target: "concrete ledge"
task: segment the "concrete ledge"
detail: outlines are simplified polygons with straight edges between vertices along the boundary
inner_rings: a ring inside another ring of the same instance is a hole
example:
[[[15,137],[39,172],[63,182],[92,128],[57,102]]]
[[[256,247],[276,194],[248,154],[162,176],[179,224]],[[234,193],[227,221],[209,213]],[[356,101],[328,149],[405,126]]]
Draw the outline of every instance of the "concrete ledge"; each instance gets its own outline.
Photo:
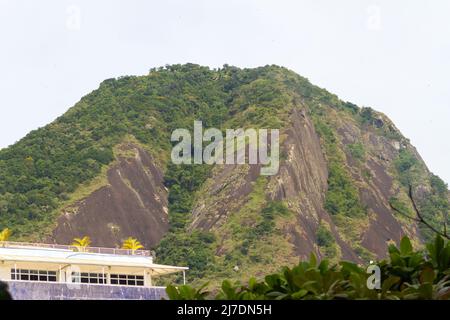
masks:
[[[132,287],[124,286],[98,285],[63,283],[33,282],[17,281],[6,281],[12,298],[16,300],[160,300],[163,298],[167,298],[165,288],[161,287]]]

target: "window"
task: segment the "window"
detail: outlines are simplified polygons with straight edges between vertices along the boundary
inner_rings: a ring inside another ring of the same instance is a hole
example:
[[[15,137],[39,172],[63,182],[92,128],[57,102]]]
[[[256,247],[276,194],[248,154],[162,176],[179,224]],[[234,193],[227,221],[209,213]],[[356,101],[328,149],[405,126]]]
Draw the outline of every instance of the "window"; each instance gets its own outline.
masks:
[[[99,284],[106,284],[106,274],[100,273],[86,273],[72,272],[72,282],[75,283],[80,283]]]
[[[111,274],[110,277],[111,284],[117,285],[136,286],[144,286],[144,276],[135,275],[117,274]]]
[[[56,271],[40,270],[38,270],[16,269],[11,269],[11,280],[31,281],[52,282],[57,282]]]

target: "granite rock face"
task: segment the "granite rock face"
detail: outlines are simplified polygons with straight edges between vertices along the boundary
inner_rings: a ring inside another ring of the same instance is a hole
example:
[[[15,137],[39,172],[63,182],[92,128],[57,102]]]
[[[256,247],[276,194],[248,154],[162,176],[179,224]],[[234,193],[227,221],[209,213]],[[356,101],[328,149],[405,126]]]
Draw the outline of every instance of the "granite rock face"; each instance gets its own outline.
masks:
[[[132,144],[128,144],[121,147],[134,155],[130,157],[120,157],[117,164],[111,167],[107,173],[108,185],[100,188],[82,200],[65,209],[65,213],[59,217],[50,241],[61,244],[70,244],[75,237],[89,235],[94,245],[102,247],[116,247],[125,239],[131,236],[138,238],[146,248],[152,248],[157,244],[168,229],[167,200],[168,193],[163,184],[163,174],[160,168],[156,166],[151,156],[144,150],[138,146]]]

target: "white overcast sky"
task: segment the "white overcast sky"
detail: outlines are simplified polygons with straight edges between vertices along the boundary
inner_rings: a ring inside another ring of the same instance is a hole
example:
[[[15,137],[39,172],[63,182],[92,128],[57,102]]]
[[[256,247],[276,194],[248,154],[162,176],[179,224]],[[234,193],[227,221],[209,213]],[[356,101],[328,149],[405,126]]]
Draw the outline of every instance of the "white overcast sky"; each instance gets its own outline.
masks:
[[[97,88],[102,80],[117,76],[146,74],[149,68],[168,64],[190,62],[217,67],[226,63],[242,67],[253,67],[268,64],[277,64],[287,67],[308,78],[315,84],[325,88],[342,98],[362,106],[370,106],[387,114],[418,149],[432,171],[440,175],[446,182],[450,182],[450,145],[449,141],[450,95],[450,1],[335,0],[283,1],[208,0],[200,1],[88,0],[84,1],[44,0],[0,0],[0,148],[12,144],[31,130],[43,126],[62,114],[84,95]]]

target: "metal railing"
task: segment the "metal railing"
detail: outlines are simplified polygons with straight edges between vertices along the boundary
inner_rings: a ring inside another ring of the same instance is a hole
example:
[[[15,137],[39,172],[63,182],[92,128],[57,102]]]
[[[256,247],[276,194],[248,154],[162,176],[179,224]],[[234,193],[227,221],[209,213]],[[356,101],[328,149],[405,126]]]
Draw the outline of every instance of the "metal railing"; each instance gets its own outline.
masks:
[[[121,249],[115,248],[93,247],[81,247],[69,245],[47,244],[40,243],[18,242],[4,241],[0,243],[0,247],[7,248],[42,248],[53,249],[68,250],[78,252],[92,253],[105,254],[124,255],[131,256],[141,256],[150,257],[152,256],[150,250],[139,250]]]

